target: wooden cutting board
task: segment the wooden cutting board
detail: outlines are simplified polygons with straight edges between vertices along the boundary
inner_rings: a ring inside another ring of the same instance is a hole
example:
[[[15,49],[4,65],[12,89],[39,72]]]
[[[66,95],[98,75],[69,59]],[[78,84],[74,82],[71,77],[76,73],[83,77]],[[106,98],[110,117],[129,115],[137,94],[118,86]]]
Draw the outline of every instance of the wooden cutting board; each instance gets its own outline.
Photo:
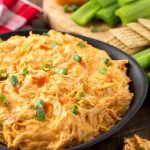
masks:
[[[79,34],[103,41],[107,41],[110,37],[110,33],[107,31],[111,28],[105,24],[104,23],[100,21],[95,22],[92,22],[85,27],[82,27],[74,23],[70,18],[71,13],[64,13],[63,8],[63,6],[59,5],[54,1],[56,0],[44,0],[43,3],[43,8],[45,15],[45,16],[52,28],[60,31],[76,33]],[[91,25],[92,25],[96,26],[100,28],[101,32],[96,33],[92,33],[90,30]]]

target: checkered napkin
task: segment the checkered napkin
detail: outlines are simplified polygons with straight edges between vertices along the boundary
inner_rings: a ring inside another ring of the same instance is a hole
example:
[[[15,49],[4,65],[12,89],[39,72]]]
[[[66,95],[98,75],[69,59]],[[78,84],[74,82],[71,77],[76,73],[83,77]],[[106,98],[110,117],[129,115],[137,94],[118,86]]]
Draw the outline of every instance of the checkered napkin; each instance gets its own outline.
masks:
[[[34,5],[26,0],[0,0],[0,33],[8,32],[17,30],[22,29],[31,29],[31,22],[35,19],[41,14],[42,10],[38,7]]]

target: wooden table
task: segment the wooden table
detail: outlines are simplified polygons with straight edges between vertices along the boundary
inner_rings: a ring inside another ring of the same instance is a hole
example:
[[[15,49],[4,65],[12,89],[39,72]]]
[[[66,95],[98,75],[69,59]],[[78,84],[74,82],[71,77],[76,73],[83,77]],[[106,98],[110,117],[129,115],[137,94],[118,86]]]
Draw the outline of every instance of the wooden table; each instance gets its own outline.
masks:
[[[132,136],[135,134],[139,134],[141,137],[146,138],[150,140],[150,89],[149,91],[146,100],[142,107],[127,125],[118,132],[111,137],[100,143],[85,150],[122,150],[123,146],[123,141],[124,137]],[[35,28],[41,28],[45,29],[49,28],[42,22],[44,21],[42,16],[41,18],[37,20],[37,22],[33,23]],[[39,5],[40,7],[42,4],[42,0],[29,0]],[[9,150],[4,146],[0,145],[0,150]],[[40,21],[40,24],[36,23]]]

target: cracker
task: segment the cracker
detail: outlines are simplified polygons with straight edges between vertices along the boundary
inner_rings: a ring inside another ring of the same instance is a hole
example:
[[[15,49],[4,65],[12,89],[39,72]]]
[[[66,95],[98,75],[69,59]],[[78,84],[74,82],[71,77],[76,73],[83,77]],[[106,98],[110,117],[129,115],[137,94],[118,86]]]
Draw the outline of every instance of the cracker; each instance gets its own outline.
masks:
[[[109,44],[114,46],[127,53],[130,55],[134,54],[138,52],[143,49],[143,47],[131,48],[128,47],[119,40],[114,36],[112,36],[109,40],[108,42]]]
[[[129,23],[127,26],[134,31],[149,41],[150,41],[150,30],[146,29],[145,27],[138,23]]]
[[[149,30],[150,30],[150,20],[148,19],[141,18],[137,20],[139,21],[138,22]]]
[[[115,37],[123,43],[130,48],[135,48],[139,47],[148,46],[150,43],[148,40],[142,37],[132,30],[130,28],[126,27],[121,27],[123,28],[111,29],[110,31]]]

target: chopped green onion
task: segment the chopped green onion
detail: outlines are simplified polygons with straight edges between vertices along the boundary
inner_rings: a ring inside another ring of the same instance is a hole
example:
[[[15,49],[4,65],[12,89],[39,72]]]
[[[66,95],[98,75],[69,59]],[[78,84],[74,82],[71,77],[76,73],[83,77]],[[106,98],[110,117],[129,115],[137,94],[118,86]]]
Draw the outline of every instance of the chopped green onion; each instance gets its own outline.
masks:
[[[48,71],[52,68],[53,64],[52,60],[48,60],[48,62],[47,60],[43,66],[42,65],[42,70],[47,72]]]
[[[52,43],[51,48],[53,49],[57,46],[59,45],[58,42],[57,43],[56,41]]]
[[[10,78],[10,79],[12,86],[17,86],[19,83],[18,79],[16,75],[12,75]]]
[[[78,114],[79,110],[78,111],[78,106],[77,105],[73,105],[71,109],[71,112],[75,114],[76,116]]]
[[[106,74],[107,72],[108,71],[106,67],[102,67],[99,69],[99,73],[102,74]]]
[[[69,7],[66,3],[63,8],[63,9],[65,13],[68,12],[68,7]]]
[[[90,26],[91,32],[96,32],[94,33],[99,32],[100,32],[100,29],[99,28],[95,26],[91,26],[91,28]]]
[[[82,48],[86,47],[85,46],[83,41],[79,41],[77,45]]]
[[[35,109],[42,109],[44,106],[44,101],[41,99],[37,101],[35,101]]]
[[[47,32],[43,32],[43,36],[49,36]]]
[[[2,105],[6,104],[6,96],[4,94],[0,94],[0,105]]]
[[[0,74],[0,81],[6,80],[8,76],[9,75],[5,72],[7,71],[1,71]]]
[[[77,10],[79,7],[80,6],[74,4],[72,5],[71,6],[71,11],[73,11],[73,12]]]
[[[74,60],[78,62],[81,62],[82,61],[82,57],[77,54],[74,54],[73,57]]]
[[[83,91],[80,91],[76,93],[75,97],[77,101],[80,101],[83,96],[84,98],[85,94]]]
[[[55,71],[56,74],[61,75],[63,74],[66,75],[68,74],[68,69],[66,68],[56,68]]]
[[[48,72],[46,71],[50,71],[50,69],[47,65],[43,65],[45,66],[42,66],[42,70]]]
[[[3,41],[0,37],[0,44],[4,42]]]
[[[138,150],[145,150],[145,148],[143,147],[139,147]]]
[[[108,64],[110,60],[109,58],[105,57],[103,57],[102,60],[105,64]]]
[[[39,121],[44,121],[46,117],[44,109],[37,109],[36,112],[36,116]]]
[[[29,72],[28,70],[29,69],[25,67],[22,72],[22,75],[26,76]]]

